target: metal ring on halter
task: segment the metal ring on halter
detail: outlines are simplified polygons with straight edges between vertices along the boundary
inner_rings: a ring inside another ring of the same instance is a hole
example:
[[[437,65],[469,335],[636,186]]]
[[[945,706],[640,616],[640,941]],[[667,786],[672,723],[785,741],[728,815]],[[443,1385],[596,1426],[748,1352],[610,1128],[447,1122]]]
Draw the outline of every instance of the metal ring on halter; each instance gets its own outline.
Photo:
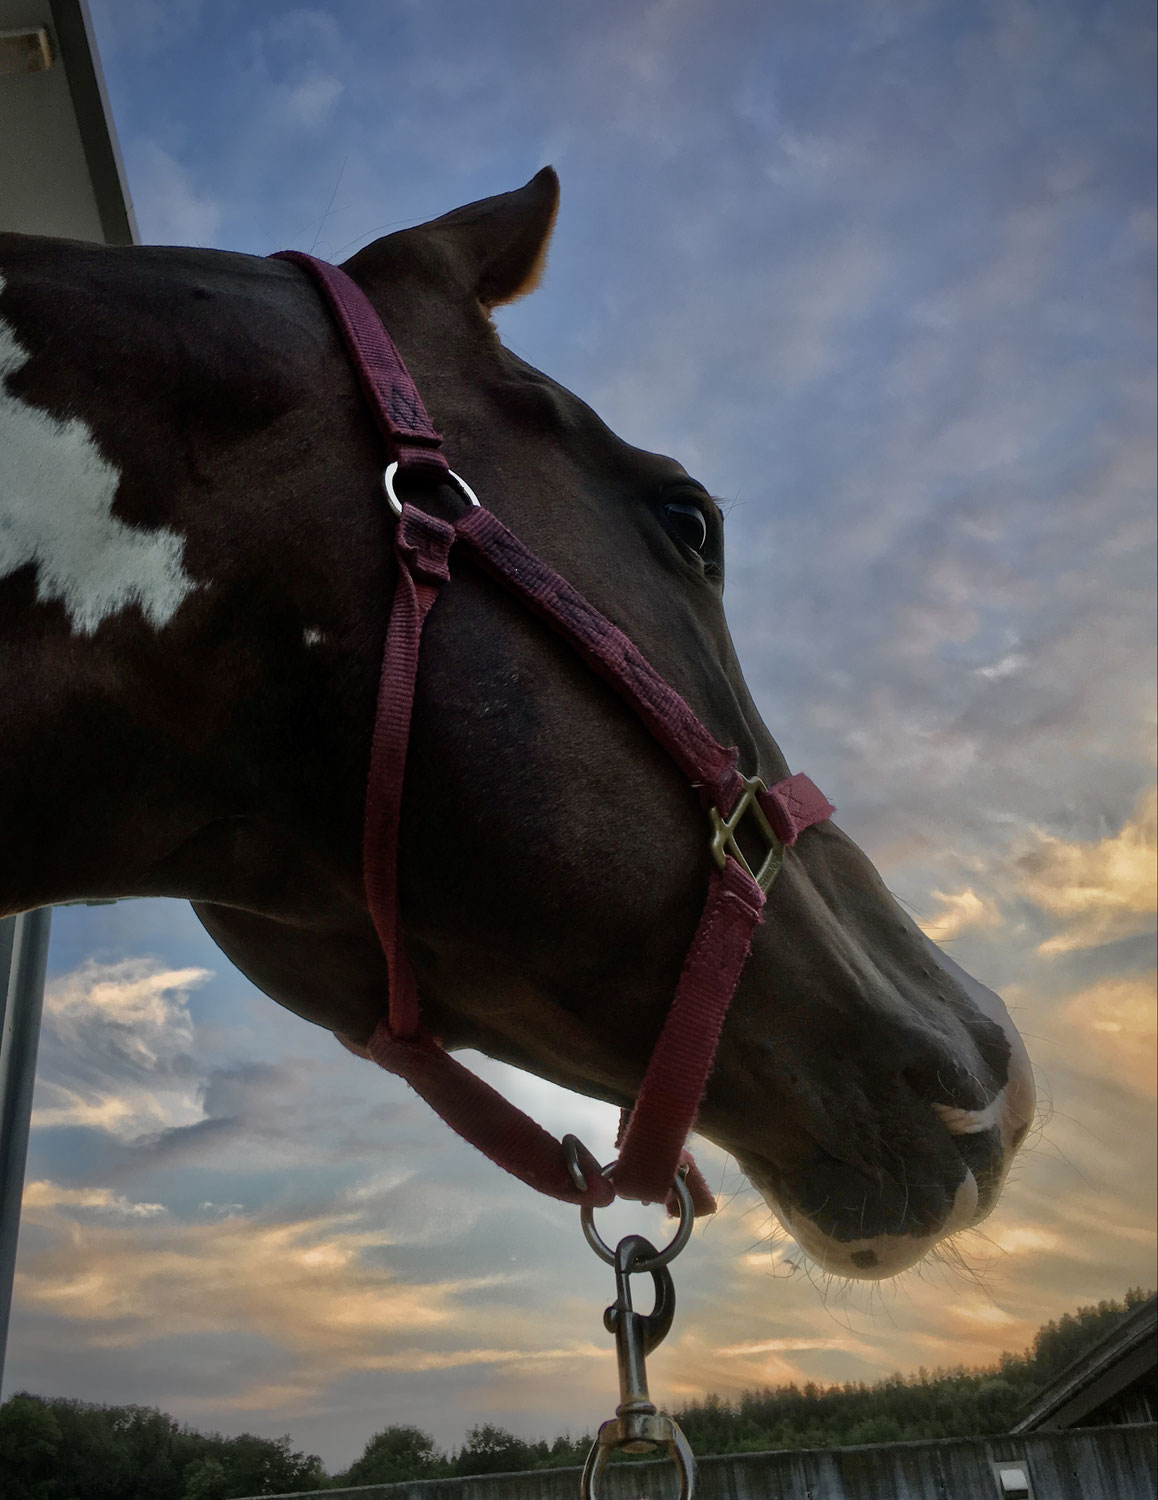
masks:
[[[676,1174],[673,1184],[679,1206],[679,1224],[672,1239],[655,1257],[634,1263],[631,1268],[632,1274],[656,1271],[667,1264],[681,1252],[689,1240],[694,1220],[694,1213],[691,1195],[682,1170]],[[581,1224],[586,1240],[593,1250],[605,1263],[616,1265],[616,1255],[599,1234],[594,1225],[594,1207],[584,1204],[581,1208]],[[602,1176],[608,1177],[618,1162],[613,1162],[602,1168]]]
[[[388,501],[396,516],[402,517],[402,503],[394,490],[394,480],[399,468],[399,463],[395,461],[389,464],[383,473],[383,484]],[[446,470],[444,478],[455,487],[470,507],[481,508],[481,504],[470,487],[462,478],[452,471]]]

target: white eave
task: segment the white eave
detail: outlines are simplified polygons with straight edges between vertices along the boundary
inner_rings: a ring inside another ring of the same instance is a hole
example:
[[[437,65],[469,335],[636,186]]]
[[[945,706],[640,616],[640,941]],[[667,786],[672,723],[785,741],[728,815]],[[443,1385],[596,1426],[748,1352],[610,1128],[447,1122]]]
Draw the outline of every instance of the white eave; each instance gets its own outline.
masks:
[[[121,245],[136,243],[138,237],[85,0],[0,0],[0,209],[0,229],[67,237]]]

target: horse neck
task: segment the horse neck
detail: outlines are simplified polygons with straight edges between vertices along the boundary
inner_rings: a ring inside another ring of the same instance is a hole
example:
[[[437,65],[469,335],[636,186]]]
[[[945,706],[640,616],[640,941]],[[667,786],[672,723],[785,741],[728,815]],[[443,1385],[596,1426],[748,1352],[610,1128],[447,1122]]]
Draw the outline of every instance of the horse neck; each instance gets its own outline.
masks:
[[[146,671],[145,654],[118,631],[116,645],[101,631],[76,630],[63,623],[60,611],[30,598],[23,610],[5,611],[0,669],[0,700],[5,704],[4,733],[0,740],[0,827],[3,831],[3,858],[0,862],[0,912],[68,899],[132,894],[149,889],[151,869],[193,831],[197,820],[190,799],[180,788],[168,742],[181,730],[176,716],[163,728],[164,709],[157,674]]]
[[[237,590],[200,588],[171,623],[154,629],[139,605],[130,605],[90,629],[78,628],[61,607],[38,602],[31,568],[24,580],[1,580],[0,702],[4,705],[0,763],[0,914],[71,899],[157,894],[230,902],[277,913],[310,903],[313,871],[326,867],[325,883],[357,881],[361,753],[342,723],[325,724],[330,705],[309,660],[308,629],[299,630],[295,660],[259,616],[246,627],[245,601]],[[14,586],[25,585],[24,608],[11,608]],[[304,888],[287,895],[289,867]]]
[[[124,251],[0,235],[0,913],[75,897],[160,893],[244,902],[299,845],[357,873],[363,758],[382,628],[378,536],[370,513],[360,535],[343,508],[350,482],[339,470],[313,373],[330,338],[324,322],[304,334],[292,315],[297,282],[257,261],[196,251]],[[354,412],[344,420],[368,451],[375,441]],[[324,527],[317,510],[331,503],[344,525]]]

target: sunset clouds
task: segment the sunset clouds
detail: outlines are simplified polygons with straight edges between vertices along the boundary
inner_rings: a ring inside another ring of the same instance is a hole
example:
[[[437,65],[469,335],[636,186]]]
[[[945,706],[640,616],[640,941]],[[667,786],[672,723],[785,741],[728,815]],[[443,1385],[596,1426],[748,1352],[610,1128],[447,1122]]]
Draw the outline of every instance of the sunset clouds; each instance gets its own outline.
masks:
[[[107,965],[90,960],[50,984],[46,990],[34,1128],[84,1126],[101,1129],[124,1142],[201,1119],[203,1111],[188,1056],[194,1035],[187,1004],[189,991],[212,979],[211,971],[193,968],[174,970],[154,959],[127,959]]]
[[[897,1283],[845,1288],[812,1270],[726,1157],[705,1144],[696,1153],[723,1205],[677,1264],[677,1324],[654,1360],[652,1391],[670,1402],[788,1380],[871,1380],[897,1369],[982,1362],[1025,1345],[1043,1320],[1154,1278],[1154,1153],[1153,196],[1153,16],[1146,6],[895,0],[824,7],[682,0],[551,8],[532,0],[302,7],[92,2],[105,69],[143,237],[264,253],[293,246],[339,260],[376,235],[521,183],[550,160],[563,180],[558,231],[542,289],[499,315],[506,342],[585,398],[627,440],[673,453],[722,500],[727,520],[727,611],[751,691],[793,768],[808,770],[923,928],[1008,1002],[1037,1067],[1042,1115],[992,1218]],[[594,1427],[616,1404],[613,1354],[600,1318],[613,1284],[581,1239],[576,1214],[509,1181],[446,1131],[402,1085],[255,993],[178,904],[137,902],[56,914],[6,1389],[155,1404],[208,1427],[280,1433],[342,1465],[386,1422],[413,1423],[452,1445],[477,1421],[496,1421],[530,1438]],[[611,1155],[615,1112],[485,1061],[481,1069],[537,1117]]]
[[[1153,930],[1158,889],[1158,794],[1153,786],[1143,793],[1129,820],[1118,832],[1094,843],[1070,842],[1042,833],[1040,850],[1024,856],[1020,862],[1028,898],[1063,924],[1061,931],[1041,945],[1042,954],[1061,953],[1077,948],[1097,946],[1118,939]]]
[[[987,894],[980,894],[970,885],[949,893],[935,888],[929,894],[936,904],[922,921],[923,929],[937,942],[949,941],[970,930],[1000,927],[1007,919],[1002,911],[1025,901],[1049,919],[1054,933],[1039,943],[1037,953],[1046,958],[1154,933],[1158,895],[1158,791],[1152,785],[1141,794],[1123,826],[1102,838],[1066,840],[1041,829],[1029,830],[1029,851],[1014,856],[1012,867],[996,867],[990,862],[976,860],[978,870],[987,864]]]

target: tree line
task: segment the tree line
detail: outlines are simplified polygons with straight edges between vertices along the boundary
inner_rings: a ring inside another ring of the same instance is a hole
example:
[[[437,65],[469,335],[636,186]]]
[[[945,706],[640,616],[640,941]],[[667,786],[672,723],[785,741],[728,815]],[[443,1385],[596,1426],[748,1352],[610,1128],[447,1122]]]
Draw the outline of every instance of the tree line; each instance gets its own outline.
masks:
[[[530,1443],[491,1423],[474,1427],[458,1450],[443,1452],[429,1435],[413,1426],[391,1425],[371,1437],[362,1455],[344,1472],[327,1477],[317,1456],[293,1450],[289,1436],[275,1439],[200,1433],[155,1408],[111,1406],[19,1393],[0,1406],[0,1489],[6,1500],[215,1500],[417,1479],[559,1467],[582,1463],[591,1442],[590,1434]],[[1095,1344],[1152,1293],[1131,1288],[1123,1299],[1081,1308],[1042,1327],[1025,1354],[1004,1354],[994,1367],[894,1375],[878,1382],[771,1387],[728,1400],[712,1395],[674,1412],[696,1452],[704,1455],[1004,1433],[1024,1405],[1076,1357]]]

